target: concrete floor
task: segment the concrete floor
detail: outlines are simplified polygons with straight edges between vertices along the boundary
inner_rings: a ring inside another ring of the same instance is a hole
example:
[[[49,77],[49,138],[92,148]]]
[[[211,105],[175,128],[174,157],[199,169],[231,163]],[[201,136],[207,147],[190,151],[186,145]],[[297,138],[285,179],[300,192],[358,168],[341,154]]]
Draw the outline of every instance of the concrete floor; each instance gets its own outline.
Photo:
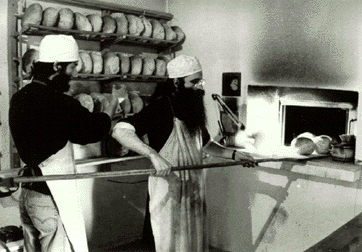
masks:
[[[322,252],[327,251],[334,252],[338,251],[339,252],[362,252],[362,213],[351,220],[332,233],[324,239],[305,251],[306,252]]]
[[[127,244],[110,251],[113,252],[151,252],[155,252],[154,248],[152,247],[151,247],[140,240]],[[229,252],[227,251],[223,250],[212,247],[211,246],[209,252]]]

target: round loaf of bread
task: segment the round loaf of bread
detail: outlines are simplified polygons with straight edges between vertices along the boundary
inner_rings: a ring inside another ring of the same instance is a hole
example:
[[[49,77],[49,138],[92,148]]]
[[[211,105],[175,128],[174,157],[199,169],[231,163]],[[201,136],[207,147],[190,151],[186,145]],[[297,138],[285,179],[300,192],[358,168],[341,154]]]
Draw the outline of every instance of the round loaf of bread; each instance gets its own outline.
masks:
[[[111,17],[115,19],[116,23],[116,33],[119,34],[128,34],[128,26],[129,26],[127,17],[126,16],[124,13],[113,13],[112,12]]]
[[[95,92],[91,92],[90,95],[92,97],[95,104],[96,111],[99,112],[103,111],[106,107],[108,107],[110,103],[106,96],[101,93]]]
[[[97,14],[90,14],[86,16],[90,23],[91,23],[92,27],[92,31],[95,32],[101,32],[103,23],[103,20],[101,16]]]
[[[157,58],[156,60],[155,58],[155,67],[156,67],[155,71],[155,75],[158,76],[165,76],[166,74],[166,65],[167,65],[165,60]]]
[[[331,144],[332,138],[329,136],[325,135],[321,135],[313,138],[313,140],[315,144],[315,149],[318,154],[326,154],[330,153]]]
[[[130,103],[131,101],[132,111],[133,113],[137,113],[141,111],[143,109],[144,103],[141,97],[139,96],[137,91],[130,91],[128,92]]]
[[[164,23],[161,25],[163,25],[165,32],[165,39],[168,40],[177,40],[177,34],[168,24]]]
[[[59,15],[58,10],[53,7],[48,7],[43,12],[42,26],[53,27],[57,25]]]
[[[93,28],[90,22],[86,16],[80,13],[76,12],[75,14],[74,12],[75,20],[75,28],[80,31],[92,31]]]
[[[111,74],[111,75],[119,73],[120,69],[120,64],[119,59],[116,53],[111,51],[107,51],[103,56],[103,64],[104,74]]]
[[[115,33],[117,27],[116,26],[116,22],[114,18],[113,19],[110,15],[106,15],[102,17],[103,21],[102,28],[102,32],[105,33]]]
[[[93,98],[90,95],[82,93],[77,95],[74,98],[78,100],[84,108],[85,107],[89,112],[93,112],[94,106]]]
[[[126,15],[126,16],[128,20],[128,30],[130,35],[138,36],[143,32],[144,28],[143,22],[142,22],[141,18],[138,17],[134,15],[129,14],[131,15]]]
[[[296,152],[301,155],[309,155],[313,153],[315,149],[315,145],[313,141],[309,138],[303,137],[298,137],[294,139],[293,139],[291,143],[291,146],[295,148]]]
[[[178,43],[183,43],[186,38],[186,35],[185,34],[179,26],[171,26],[171,29],[175,31],[177,35],[177,39]]]
[[[74,14],[72,10],[68,8],[63,8],[59,10],[59,17],[58,28],[65,29],[72,29],[74,26]]]
[[[146,17],[142,16],[141,19],[143,23],[144,27],[144,29],[140,35],[143,37],[150,38],[152,35],[152,25],[151,23]],[[145,42],[148,40],[142,40]]]
[[[130,57],[131,63],[131,74],[134,75],[140,75],[142,72],[142,67],[143,61],[141,56],[135,55]]]
[[[93,74],[100,74],[103,70],[103,59],[101,54],[102,53],[97,51],[93,51],[89,53],[92,59],[93,65]]]
[[[144,57],[143,60],[142,76],[143,75],[153,75],[156,66],[155,65],[155,60],[153,58],[149,57]]]
[[[25,73],[30,76],[32,75],[32,73],[34,66],[34,62],[36,62],[38,60],[39,54],[38,50],[34,49],[28,49],[24,54],[22,58],[22,68]]]
[[[164,40],[165,38],[165,30],[161,23],[156,19],[150,19],[150,23],[151,21],[153,31],[152,32],[152,38],[157,39]],[[155,43],[157,43],[156,41]]]
[[[113,93],[117,96],[119,103],[122,103],[126,97],[127,96],[127,92],[125,86],[122,82],[118,81],[114,81],[108,84],[110,85],[108,86],[112,87],[112,93]],[[113,87],[115,87],[115,90],[113,90]],[[124,85],[124,88],[121,87],[123,87]]]
[[[122,111],[123,111],[125,115],[129,114],[131,112],[132,108],[131,101],[130,103],[128,92],[127,95],[124,100],[121,104]]]
[[[82,60],[83,64],[82,68],[81,73],[88,74],[92,73],[93,67],[93,63],[91,58],[90,53],[89,53],[85,51],[81,51],[79,54]]]
[[[42,21],[43,8],[42,7],[39,3],[33,3],[27,7],[22,18],[21,23],[22,27],[25,27],[23,26],[31,24],[36,25],[40,25]]]
[[[128,55],[121,53],[117,53],[118,58],[119,56],[120,64],[120,72],[121,74],[125,74],[129,73],[131,67],[130,58]]]

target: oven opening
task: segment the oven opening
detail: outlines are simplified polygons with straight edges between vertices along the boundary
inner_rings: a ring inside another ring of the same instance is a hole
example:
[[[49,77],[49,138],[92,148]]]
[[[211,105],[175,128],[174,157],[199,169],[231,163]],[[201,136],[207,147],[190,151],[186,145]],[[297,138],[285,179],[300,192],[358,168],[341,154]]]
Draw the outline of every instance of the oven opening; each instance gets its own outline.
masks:
[[[320,135],[327,135],[335,139],[339,139],[339,135],[348,133],[349,110],[344,108],[328,107],[311,107],[305,106],[283,105],[283,122],[284,129],[282,133],[284,135],[283,139],[284,145],[289,146],[294,138],[300,134],[304,132],[309,132],[317,136]]]

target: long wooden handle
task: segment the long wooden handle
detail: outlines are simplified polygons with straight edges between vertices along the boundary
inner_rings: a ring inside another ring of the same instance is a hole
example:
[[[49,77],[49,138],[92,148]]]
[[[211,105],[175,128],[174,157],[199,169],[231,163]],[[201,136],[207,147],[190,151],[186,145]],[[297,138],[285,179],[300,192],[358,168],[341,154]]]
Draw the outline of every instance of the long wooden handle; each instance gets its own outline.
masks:
[[[156,169],[144,169],[140,170],[130,170],[122,171],[100,172],[86,173],[76,174],[54,175],[39,176],[25,177],[18,177],[14,178],[14,183],[27,182],[39,182],[55,180],[85,179],[92,178],[98,178],[121,177],[125,176],[146,175],[152,175],[156,173]],[[233,162],[225,162],[206,164],[195,165],[172,167],[171,169],[172,171],[191,170],[206,169],[219,167],[223,167],[244,165],[248,163],[248,161],[237,161]],[[268,162],[293,161],[292,162],[304,161],[307,159],[287,158],[266,158],[264,159],[256,159],[257,163]]]

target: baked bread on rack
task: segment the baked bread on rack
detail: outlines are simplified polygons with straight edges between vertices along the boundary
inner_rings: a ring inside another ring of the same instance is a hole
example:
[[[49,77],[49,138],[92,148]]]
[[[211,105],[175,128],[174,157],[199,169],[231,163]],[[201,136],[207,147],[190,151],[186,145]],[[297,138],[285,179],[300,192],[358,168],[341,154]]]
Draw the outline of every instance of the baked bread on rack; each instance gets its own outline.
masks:
[[[23,27],[30,24],[36,25],[40,25],[42,21],[43,8],[42,7],[39,3],[33,3],[27,7],[23,15],[21,22],[22,27]]]
[[[58,19],[59,15],[58,10],[53,7],[47,7],[43,12],[42,24],[43,26],[52,27],[56,26]]]

